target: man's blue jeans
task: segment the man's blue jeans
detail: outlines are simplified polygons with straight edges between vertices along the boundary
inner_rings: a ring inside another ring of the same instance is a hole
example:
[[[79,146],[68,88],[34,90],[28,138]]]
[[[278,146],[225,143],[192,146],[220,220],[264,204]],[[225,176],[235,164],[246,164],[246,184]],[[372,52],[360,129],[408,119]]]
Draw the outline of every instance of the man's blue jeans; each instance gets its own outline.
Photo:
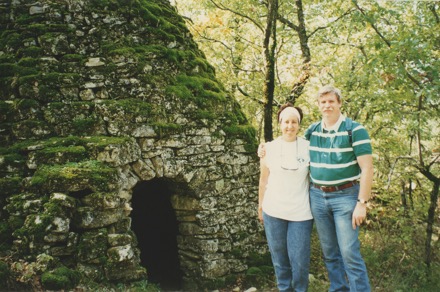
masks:
[[[279,291],[307,291],[310,261],[310,247],[311,233],[313,224],[313,220],[299,221],[290,221],[272,217],[263,212],[265,231],[277,280],[277,284]]]
[[[330,287],[329,291],[337,291],[366,292],[370,291],[369,279],[364,261],[360,253],[359,228],[353,229],[352,224],[352,214],[357,202],[359,190],[359,185],[338,191],[326,193],[312,186],[310,188],[310,200],[312,213],[314,218],[330,282]]]

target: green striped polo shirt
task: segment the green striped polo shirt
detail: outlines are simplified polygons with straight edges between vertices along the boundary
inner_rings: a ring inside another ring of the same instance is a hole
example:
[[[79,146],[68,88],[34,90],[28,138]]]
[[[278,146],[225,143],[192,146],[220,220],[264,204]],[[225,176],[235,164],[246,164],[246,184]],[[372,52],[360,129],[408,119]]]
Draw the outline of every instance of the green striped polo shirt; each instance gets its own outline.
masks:
[[[319,185],[332,186],[341,185],[347,182],[359,179],[361,171],[356,159],[356,157],[368,154],[372,154],[371,140],[367,131],[362,125],[354,121],[352,123],[352,144],[350,144],[349,136],[345,124],[345,119],[344,117],[337,131],[326,131],[322,126],[322,122],[316,126],[312,125],[307,129],[305,136],[310,140],[310,173],[311,181]]]

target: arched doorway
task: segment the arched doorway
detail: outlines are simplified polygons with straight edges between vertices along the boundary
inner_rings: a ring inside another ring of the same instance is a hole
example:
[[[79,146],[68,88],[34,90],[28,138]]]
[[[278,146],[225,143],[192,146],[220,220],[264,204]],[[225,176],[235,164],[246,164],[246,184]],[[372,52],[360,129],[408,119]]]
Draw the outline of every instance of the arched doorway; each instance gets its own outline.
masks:
[[[182,283],[182,275],[178,258],[177,243],[176,237],[178,233],[178,229],[176,217],[170,201],[171,193],[169,185],[170,181],[155,178],[149,181],[143,181],[138,183],[133,190],[132,203],[132,231],[136,234],[140,251],[141,265],[147,268],[148,280],[153,283],[159,284],[162,290],[180,290]]]

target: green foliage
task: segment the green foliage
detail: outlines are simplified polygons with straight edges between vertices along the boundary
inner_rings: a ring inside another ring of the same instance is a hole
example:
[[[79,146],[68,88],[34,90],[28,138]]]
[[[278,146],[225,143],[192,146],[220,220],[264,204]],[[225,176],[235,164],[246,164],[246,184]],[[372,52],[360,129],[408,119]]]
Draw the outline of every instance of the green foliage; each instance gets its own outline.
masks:
[[[42,274],[41,278],[41,282],[44,288],[51,290],[56,290],[73,289],[78,284],[80,279],[80,275],[78,271],[72,270],[66,267],[59,267],[52,271],[48,271]]]

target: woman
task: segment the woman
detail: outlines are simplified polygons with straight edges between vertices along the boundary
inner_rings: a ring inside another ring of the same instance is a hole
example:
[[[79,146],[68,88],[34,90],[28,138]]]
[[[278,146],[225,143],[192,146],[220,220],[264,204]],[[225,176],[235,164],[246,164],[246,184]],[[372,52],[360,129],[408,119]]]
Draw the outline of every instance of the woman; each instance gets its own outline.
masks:
[[[280,291],[307,291],[308,285],[308,275],[310,260],[310,242],[313,220],[309,203],[309,182],[308,178],[309,156],[308,141],[297,136],[303,115],[301,109],[288,103],[280,107],[278,114],[278,120],[282,136],[265,144],[266,155],[260,159],[259,208],[259,219],[263,222],[277,280],[277,286]]]

